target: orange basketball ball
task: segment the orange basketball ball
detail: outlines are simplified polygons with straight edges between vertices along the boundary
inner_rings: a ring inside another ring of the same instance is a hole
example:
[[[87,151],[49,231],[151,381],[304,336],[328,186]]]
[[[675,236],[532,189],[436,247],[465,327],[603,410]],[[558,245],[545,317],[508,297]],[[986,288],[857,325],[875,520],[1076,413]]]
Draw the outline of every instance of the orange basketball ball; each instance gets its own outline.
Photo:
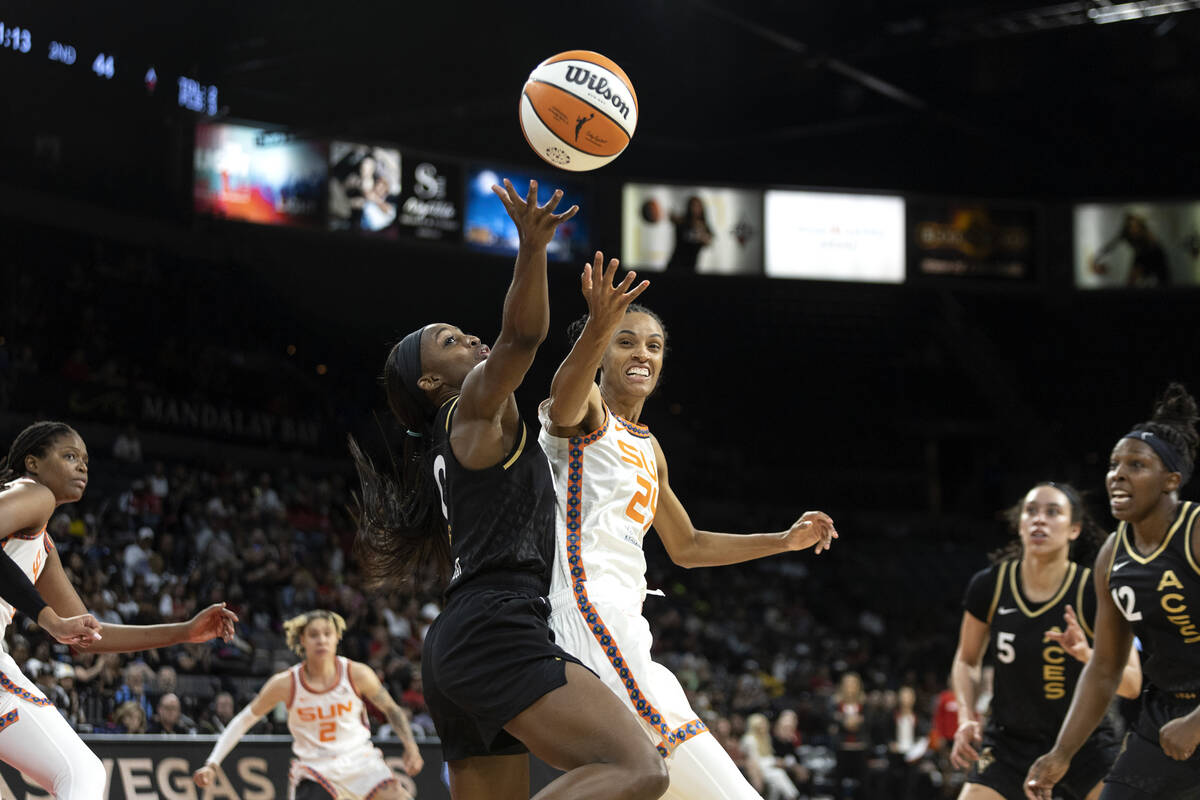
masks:
[[[555,166],[572,171],[592,170],[611,162],[626,148],[635,130],[638,113],[637,97],[629,78],[617,64],[599,53],[582,50],[573,50],[557,54],[544,61],[534,69],[524,87],[520,103],[520,121],[526,140],[539,156]]]

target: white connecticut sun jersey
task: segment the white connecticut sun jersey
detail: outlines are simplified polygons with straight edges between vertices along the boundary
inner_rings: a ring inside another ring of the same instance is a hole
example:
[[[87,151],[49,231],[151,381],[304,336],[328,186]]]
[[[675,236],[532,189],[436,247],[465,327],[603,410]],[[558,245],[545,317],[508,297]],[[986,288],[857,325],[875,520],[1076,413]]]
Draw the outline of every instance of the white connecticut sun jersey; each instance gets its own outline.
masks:
[[[15,534],[2,541],[3,552],[17,564],[31,582],[36,583],[54,546],[44,527],[34,534]],[[50,704],[38,687],[22,673],[14,660],[6,653],[0,651],[0,692],[10,693],[21,700],[41,706]],[[4,637],[7,627],[14,620],[15,608],[0,598],[0,640]],[[18,718],[16,711],[0,716],[0,731]],[[21,477],[21,481],[29,480]]]
[[[658,477],[655,453],[648,428],[620,417],[605,407],[605,419],[599,429],[585,436],[562,438],[549,435],[548,405],[544,403],[540,410],[542,429],[538,438],[551,466],[560,507],[566,504],[556,521],[556,552],[550,594],[555,598],[585,582],[587,596],[593,601],[640,608],[646,592],[643,539],[652,524],[658,501]]]
[[[293,752],[300,761],[322,761],[350,754],[356,751],[371,750],[369,723],[364,702],[352,683],[346,658],[338,656],[337,661],[338,679],[330,689],[319,692],[309,688],[303,676],[303,663],[290,667],[292,679],[292,697],[288,705],[288,726],[293,738]]]
[[[3,542],[3,552],[10,557],[32,582],[36,582],[54,545],[46,530],[43,528],[35,534],[29,535],[14,534]],[[12,622],[15,613],[14,606],[0,598],[0,639],[4,636],[7,626]]]

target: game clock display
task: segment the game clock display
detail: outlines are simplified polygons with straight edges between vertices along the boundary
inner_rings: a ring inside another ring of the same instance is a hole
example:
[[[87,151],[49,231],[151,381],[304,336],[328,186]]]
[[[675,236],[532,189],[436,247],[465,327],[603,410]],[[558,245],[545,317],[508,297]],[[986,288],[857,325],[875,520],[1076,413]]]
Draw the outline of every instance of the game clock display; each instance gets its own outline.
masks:
[[[0,22],[0,47],[22,53],[29,53],[32,48],[32,35],[30,29],[10,25],[4,22]]]

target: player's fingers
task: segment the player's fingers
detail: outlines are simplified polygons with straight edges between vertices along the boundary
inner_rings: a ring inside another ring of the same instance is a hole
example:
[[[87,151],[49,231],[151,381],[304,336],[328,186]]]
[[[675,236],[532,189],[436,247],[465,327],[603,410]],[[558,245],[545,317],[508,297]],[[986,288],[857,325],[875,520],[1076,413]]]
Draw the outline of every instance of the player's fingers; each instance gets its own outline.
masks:
[[[634,271],[630,271],[625,274],[619,284],[615,287],[615,291],[622,294],[626,293],[636,278],[637,273]]]
[[[583,272],[581,274],[581,286],[584,293],[589,294],[593,288],[592,267],[590,264],[585,264]]]
[[[574,205],[566,211],[553,217],[557,223],[565,222],[575,216],[579,209],[578,205]]]
[[[650,283],[648,280],[643,280],[639,285],[635,287],[624,296],[631,302],[635,299],[649,287]]]
[[[550,214],[552,214],[562,199],[563,193],[561,189],[556,189],[552,194],[545,205],[540,207]]]
[[[530,179],[529,186],[527,194],[525,198],[525,205],[530,206],[537,207],[538,185],[536,180]],[[552,196],[551,201],[555,200]]]

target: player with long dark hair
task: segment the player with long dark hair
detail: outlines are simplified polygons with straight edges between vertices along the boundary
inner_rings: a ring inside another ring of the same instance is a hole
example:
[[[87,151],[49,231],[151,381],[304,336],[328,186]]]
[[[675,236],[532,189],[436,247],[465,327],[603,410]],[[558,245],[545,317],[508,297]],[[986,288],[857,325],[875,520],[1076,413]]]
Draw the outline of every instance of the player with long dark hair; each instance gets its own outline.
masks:
[[[647,308],[633,303],[632,272],[614,286],[618,262],[613,258],[606,269],[600,252],[580,277],[589,315],[571,326],[572,349],[555,374],[549,398],[540,407],[542,427],[539,440],[553,468],[558,507],[556,560],[552,577],[551,626],[562,646],[601,676],[608,688],[640,722],[641,736],[653,742],[667,764],[671,782],[667,796],[692,800],[759,797],[699,718],[674,675],[651,658],[652,637],[642,609],[646,586],[643,538],[653,524],[672,561],[686,567],[727,565],[814,546],[819,554],[838,535],[829,516],[809,511],[784,531],[741,535],[698,530],[669,485],[666,459],[656,438],[639,421],[644,403],[656,387],[662,372],[668,337],[661,320]]]
[[[1200,792],[1200,636],[1200,505],[1180,501],[1179,490],[1192,477],[1198,442],[1196,401],[1180,384],[1171,383],[1159,401],[1150,420],[1136,425],[1112,448],[1106,480],[1110,511],[1119,523],[1096,559],[1095,575],[1098,604],[1094,654],[1082,674],[1053,748],[1030,766],[1025,789],[1030,800],[1049,800],[1079,749],[1104,714],[1121,677],[1124,656],[1136,634],[1142,645],[1146,686],[1137,723],[1126,738],[1125,747],[1105,779],[1101,800],[1191,800]]]
[[[4,551],[57,615],[77,620],[86,615],[86,608],[68,579],[57,551],[45,528],[56,507],[80,500],[88,483],[88,453],[83,440],[75,430],[63,422],[44,421],[28,426],[16,437],[0,472],[0,530]],[[23,771],[60,800],[101,800],[106,784],[104,767],[32,680],[28,679],[8,653],[0,653],[0,759]],[[186,642],[203,642],[216,637],[231,639],[236,616],[221,603],[209,606],[187,622],[157,625],[130,625],[100,624],[94,635],[86,631],[82,644],[97,652],[133,652]],[[0,638],[13,617],[13,605],[0,601]]]
[[[973,576],[966,591],[958,645],[951,671],[951,685],[957,699],[959,723],[950,757],[953,766],[971,769],[958,800],[1018,800],[1023,796],[1022,781],[1032,761],[1052,744],[1083,666],[1090,658],[1096,598],[1089,566],[1103,538],[1103,531],[1091,519],[1077,491],[1067,483],[1043,482],[1033,486],[1007,516],[1019,537],[1012,546],[992,555],[993,564]],[[1075,800],[1094,800],[1099,796],[1102,779],[1117,756],[1120,738],[1113,723],[1105,719],[1091,736],[1062,785]],[[995,656],[993,695],[985,728],[976,715],[982,658],[989,648]],[[1118,693],[1127,698],[1137,697],[1141,684],[1140,660],[1131,648]]]
[[[365,701],[382,711],[405,746],[403,758],[406,773],[413,776],[424,766],[407,718],[370,666],[337,655],[337,646],[346,628],[344,619],[332,611],[318,609],[298,615],[283,624],[288,647],[303,661],[272,676],[249,704],[231,720],[214,745],[203,766],[193,773],[194,782],[203,788],[214,782],[217,766],[257,722],[281,702],[288,708],[288,728],[292,735],[294,757],[289,773],[289,797],[295,800],[318,800],[327,796],[367,798],[374,800],[405,800],[407,796],[383,758],[381,751],[372,745]]]
[[[446,589],[446,605],[426,634],[422,655],[423,692],[449,764],[450,792],[454,798],[528,798],[528,750],[567,772],[539,792],[537,798],[658,798],[666,788],[666,773],[660,759],[620,704],[595,676],[555,644],[547,623],[549,572],[554,556],[554,487],[545,457],[519,414],[514,396],[547,333],[549,321],[546,250],[559,224],[575,215],[577,207],[555,215],[561,192],[539,207],[535,181],[523,199],[507,180],[494,190],[518,228],[520,245],[496,343],[491,349],[455,326],[441,323],[426,325],[405,336],[389,353],[384,372],[388,401],[396,419],[406,428],[406,449],[395,480],[381,475],[351,440],[361,484],[357,549],[366,576],[377,584],[409,579],[423,561],[454,568]]]

